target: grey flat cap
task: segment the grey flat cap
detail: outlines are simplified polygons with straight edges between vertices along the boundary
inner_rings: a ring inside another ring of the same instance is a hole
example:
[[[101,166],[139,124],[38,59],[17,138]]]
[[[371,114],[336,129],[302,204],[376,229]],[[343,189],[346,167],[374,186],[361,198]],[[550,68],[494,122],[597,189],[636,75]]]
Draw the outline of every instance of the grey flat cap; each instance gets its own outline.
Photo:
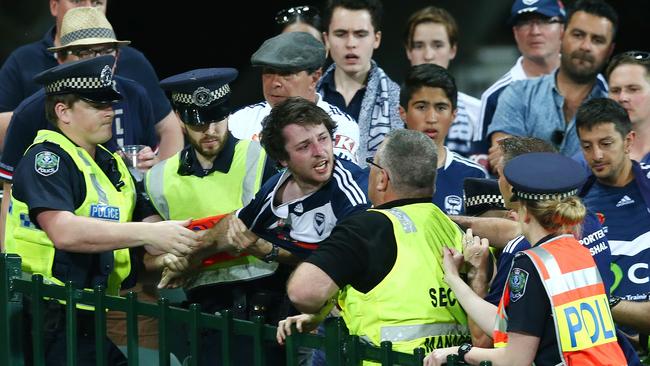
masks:
[[[312,70],[322,67],[325,61],[325,46],[311,34],[303,32],[286,32],[278,35],[265,41],[262,45],[251,57],[251,62],[253,66],[257,66],[268,67],[283,71],[293,71]]]

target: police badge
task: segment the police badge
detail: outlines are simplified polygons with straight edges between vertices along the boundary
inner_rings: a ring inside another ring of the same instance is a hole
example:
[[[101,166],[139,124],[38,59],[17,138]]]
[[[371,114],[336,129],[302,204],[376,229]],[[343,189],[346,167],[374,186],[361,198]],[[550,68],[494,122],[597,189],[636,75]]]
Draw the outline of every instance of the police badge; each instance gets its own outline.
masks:
[[[105,87],[110,85],[112,80],[112,73],[111,69],[109,65],[105,65],[100,74],[100,84]]]
[[[208,106],[213,100],[213,98],[210,92],[210,90],[204,87],[199,87],[193,92],[192,97],[192,102],[196,105],[202,107]]]
[[[509,280],[510,296],[510,301],[515,302],[524,296],[528,277],[530,273],[520,268],[513,268],[510,274]]]
[[[36,154],[35,159],[35,171],[40,174],[44,176],[48,176],[53,174],[57,172],[59,167],[59,163],[60,159],[58,155],[49,151],[43,151]]]

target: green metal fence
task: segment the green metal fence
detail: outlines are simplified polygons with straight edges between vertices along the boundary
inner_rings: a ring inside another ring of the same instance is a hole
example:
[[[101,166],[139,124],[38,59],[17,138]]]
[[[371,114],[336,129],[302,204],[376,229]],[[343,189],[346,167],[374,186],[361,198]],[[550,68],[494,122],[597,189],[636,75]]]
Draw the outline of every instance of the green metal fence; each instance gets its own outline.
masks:
[[[137,319],[139,314],[159,319],[159,365],[170,366],[170,348],[172,343],[170,331],[174,325],[183,324],[189,329],[190,365],[197,365],[201,329],[216,329],[228,335],[221,337],[223,365],[232,365],[233,335],[244,335],[252,338],[254,345],[254,366],[265,365],[266,355],[263,345],[265,341],[275,340],[276,327],[265,324],[261,317],[251,321],[234,319],[229,311],[214,315],[200,312],[198,305],[194,304],[187,309],[171,306],[167,298],[161,298],[157,304],[138,301],[135,293],[130,293],[125,298],[106,295],[100,286],[93,291],[85,291],[74,288],[71,284],[60,286],[44,284],[41,276],[25,277],[21,270],[21,258],[14,254],[1,254],[0,259],[0,319],[5,326],[0,327],[0,364],[9,366],[24,365],[21,343],[21,331],[30,332],[22,328],[23,295],[29,295],[32,318],[33,348],[34,365],[44,365],[44,355],[42,331],[43,327],[44,302],[35,300],[45,298],[65,300],[67,352],[68,365],[74,366],[76,362],[76,304],[86,304],[94,307],[94,325],[96,333],[96,350],[98,366],[104,366],[106,357],[101,335],[106,333],[106,310],[124,311],[127,315],[127,355],[130,365],[137,366],[139,353]],[[359,365],[364,360],[379,362],[383,365],[422,365],[425,350],[417,349],[413,355],[392,351],[391,342],[383,342],[380,348],[370,346],[362,342],[359,337],[348,335],[342,319],[331,319],[325,323],[327,337],[311,334],[302,334],[295,332],[286,341],[287,366],[297,365],[298,347],[323,348],[329,365]]]

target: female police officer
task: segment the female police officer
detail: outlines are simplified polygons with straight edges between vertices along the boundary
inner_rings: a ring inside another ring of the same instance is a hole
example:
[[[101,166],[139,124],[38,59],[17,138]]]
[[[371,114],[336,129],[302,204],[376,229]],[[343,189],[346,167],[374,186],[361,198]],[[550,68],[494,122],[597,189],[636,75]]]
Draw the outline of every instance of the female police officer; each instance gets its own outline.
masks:
[[[483,349],[464,344],[457,348],[437,349],[425,359],[425,366],[442,364],[448,355],[457,353],[466,363],[477,364],[483,360],[490,360],[495,365],[529,365],[533,362],[538,365],[627,365],[626,360],[618,344],[602,280],[591,254],[573,236],[586,211],[580,200],[574,196],[585,178],[577,163],[558,154],[548,153],[529,153],[511,160],[504,169],[504,175],[513,188],[513,197],[520,200],[519,220],[523,233],[531,243],[536,243],[532,248],[518,254],[511,269],[498,309],[476,296],[457,274],[464,255],[449,249],[445,250],[445,278],[466,311],[485,332],[489,332],[495,315],[496,321],[493,332],[494,349]],[[489,245],[485,238],[480,245]],[[470,242],[480,239],[466,237]]]

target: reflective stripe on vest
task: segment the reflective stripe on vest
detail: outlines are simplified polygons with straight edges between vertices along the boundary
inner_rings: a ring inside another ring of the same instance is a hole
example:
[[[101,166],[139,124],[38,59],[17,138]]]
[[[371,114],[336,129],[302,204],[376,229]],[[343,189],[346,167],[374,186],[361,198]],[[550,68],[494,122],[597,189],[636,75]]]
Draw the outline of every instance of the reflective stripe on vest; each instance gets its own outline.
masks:
[[[236,144],[230,168],[226,173],[215,171],[203,177],[178,174],[181,152],[157,164],[145,176],[145,187],[154,206],[162,217],[167,220],[182,220],[192,217],[203,217],[228,214],[249,203],[260,188],[266,159],[266,154],[259,143],[240,139]],[[186,284],[186,289],[205,285],[255,279],[273,274],[277,268],[278,263],[266,263],[250,255],[240,256],[221,255],[213,257],[210,265],[203,267],[199,273]]]
[[[375,287],[366,293],[362,293],[348,285],[339,292],[339,304],[343,310],[342,315],[351,334],[356,335],[376,346],[386,340],[393,342],[393,349],[401,352],[412,353],[415,348],[425,347],[428,353],[437,345],[456,346],[470,339],[466,315],[453,293],[444,281],[441,252],[443,246],[450,245],[458,250],[462,250],[461,238],[462,234],[456,225],[432,203],[417,203],[384,210],[371,210],[383,214],[391,221],[397,246],[397,256],[392,269]]]
[[[562,235],[521,253],[530,257],[542,281],[546,292],[549,297],[556,330],[556,336],[560,354],[566,365],[627,365],[626,359],[618,344],[605,290],[599,272],[589,251],[570,235]]]
[[[54,131],[40,130],[35,138],[34,145],[47,141],[58,145],[70,156],[77,167],[83,174],[86,187],[86,196],[83,202],[75,211],[75,215],[107,220],[123,222],[131,221],[136,196],[135,191],[135,185],[131,178],[126,166],[119,156],[112,154],[124,184],[118,191],[88,153],[81,148],[76,146],[66,137]],[[63,285],[67,278],[58,279],[54,277],[52,271],[57,250],[45,232],[36,228],[34,224],[29,221],[29,210],[26,204],[12,197],[11,211],[8,218],[6,232],[7,242],[7,252],[18,253],[22,258],[22,268],[26,273],[41,274],[46,282]],[[105,278],[107,294],[118,295],[121,282],[130,274],[130,258],[128,249],[112,250],[113,260],[113,269]],[[96,149],[102,149],[111,154],[99,144]],[[73,269],[83,271],[82,267]],[[78,306],[85,309],[90,307]]]

